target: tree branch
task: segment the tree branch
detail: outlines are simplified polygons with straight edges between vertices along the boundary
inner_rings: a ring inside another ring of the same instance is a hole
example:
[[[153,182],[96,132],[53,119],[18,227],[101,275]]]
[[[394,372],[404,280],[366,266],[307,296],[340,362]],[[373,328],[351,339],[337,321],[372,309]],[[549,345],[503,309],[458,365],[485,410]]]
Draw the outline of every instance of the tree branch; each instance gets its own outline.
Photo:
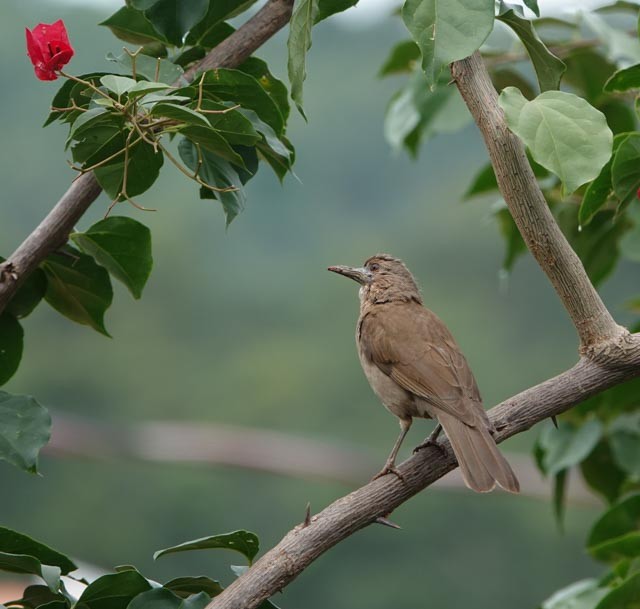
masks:
[[[524,146],[520,139],[509,130],[502,110],[498,104],[498,96],[479,52],[475,52],[472,56],[452,64],[452,76],[484,138],[501,193],[527,246],[553,285],[572,319],[581,340],[581,350],[585,352],[622,335],[627,331],[615,322],[590,281],[580,260],[560,230],[548,206],[527,159]]]
[[[48,255],[64,244],[75,225],[102,191],[93,173],[86,173],[77,178],[47,216],[6,261],[0,265],[0,314],[4,310],[22,283]],[[287,23],[290,17],[294,0],[270,0],[262,9],[184,74],[183,78],[192,80],[198,72],[218,67],[233,67],[240,64]]]
[[[485,140],[501,192],[527,245],[555,288],[571,317],[580,337],[582,358],[573,368],[509,399],[489,411],[489,416],[498,431],[495,437],[497,442],[527,430],[537,423],[562,412],[607,388],[640,375],[640,334],[631,335],[614,321],[589,279],[580,260],[561,232],[548,207],[530,166],[522,142],[509,131],[494,88],[480,55],[477,51],[471,57],[452,64],[452,75]],[[389,474],[339,499],[312,518],[309,524],[302,523],[293,529],[272,549],[208,605],[206,609],[253,609],[288,584],[319,556],[345,538],[389,513],[457,466],[449,441],[443,441],[444,454],[432,447],[421,451],[398,467],[404,481]]]
[[[309,526],[296,525],[281,541],[208,605],[206,609],[253,609],[288,584],[322,554],[350,535],[375,522],[376,518],[387,515],[410,498],[456,467],[456,461],[448,441],[443,439],[444,455],[435,448],[428,448],[412,456],[398,467],[406,482],[390,474],[372,482],[341,498],[311,518]],[[559,375],[506,400],[489,411],[490,418],[498,430],[495,441],[500,442],[516,434],[523,432],[552,415],[556,415],[612,386],[640,375],[640,333],[620,338],[611,353],[616,353],[611,363],[600,363],[584,357],[571,369]],[[301,504],[301,521],[303,517],[303,508]]]

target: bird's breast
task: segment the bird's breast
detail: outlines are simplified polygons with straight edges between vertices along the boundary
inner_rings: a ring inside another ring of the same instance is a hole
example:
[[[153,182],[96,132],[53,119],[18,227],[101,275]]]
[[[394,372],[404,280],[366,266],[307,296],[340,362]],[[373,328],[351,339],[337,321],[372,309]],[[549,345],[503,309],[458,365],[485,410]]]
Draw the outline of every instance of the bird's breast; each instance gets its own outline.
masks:
[[[370,385],[374,392],[388,410],[393,414],[400,418],[406,418],[420,416],[425,416],[418,413],[414,400],[413,395],[408,392],[401,387],[381,370],[367,355],[361,347],[359,339],[357,341],[359,358],[366,377]]]

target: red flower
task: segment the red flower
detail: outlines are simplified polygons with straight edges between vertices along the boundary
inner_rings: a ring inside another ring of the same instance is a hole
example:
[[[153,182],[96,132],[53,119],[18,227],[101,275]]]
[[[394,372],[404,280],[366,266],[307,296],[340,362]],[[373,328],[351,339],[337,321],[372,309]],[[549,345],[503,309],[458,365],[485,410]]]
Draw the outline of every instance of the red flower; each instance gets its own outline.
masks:
[[[61,19],[51,24],[39,24],[31,31],[26,28],[27,53],[34,67],[37,78],[41,80],[55,80],[59,76],[55,73],[69,62],[74,53],[73,49],[70,44],[65,26]]]

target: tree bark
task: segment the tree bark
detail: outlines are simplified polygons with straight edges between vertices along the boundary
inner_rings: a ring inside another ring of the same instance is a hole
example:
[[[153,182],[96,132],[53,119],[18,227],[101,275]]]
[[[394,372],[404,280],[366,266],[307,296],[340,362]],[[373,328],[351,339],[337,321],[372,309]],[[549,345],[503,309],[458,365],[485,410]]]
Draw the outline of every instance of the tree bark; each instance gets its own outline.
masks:
[[[2,313],[22,283],[48,255],[66,243],[68,237],[75,225],[102,191],[93,173],[87,173],[78,177],[46,217],[5,262],[0,265],[0,313]],[[218,67],[234,67],[240,64],[287,23],[290,17],[294,0],[270,0],[262,9],[184,74],[183,78],[192,81],[198,72]]]

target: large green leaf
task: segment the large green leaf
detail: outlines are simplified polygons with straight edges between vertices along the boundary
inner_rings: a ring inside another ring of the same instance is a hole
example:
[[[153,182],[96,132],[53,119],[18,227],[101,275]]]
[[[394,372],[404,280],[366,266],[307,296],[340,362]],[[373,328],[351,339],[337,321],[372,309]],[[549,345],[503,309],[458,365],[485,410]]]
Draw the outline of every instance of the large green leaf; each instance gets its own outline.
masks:
[[[424,73],[418,70],[412,74],[406,84],[392,99],[386,112],[384,128],[385,138],[396,151],[403,146],[415,157],[421,142],[439,133],[450,133],[459,130],[471,121],[471,116],[457,89],[447,85],[448,77],[441,78],[436,87],[432,89],[429,87]]]
[[[576,582],[559,591],[554,594],[541,605],[541,609],[595,609],[596,605],[608,592],[608,588],[600,588],[596,579],[588,579]]]
[[[429,87],[436,82],[442,69],[451,62],[467,57],[479,48],[493,29],[494,17],[494,0],[469,0],[453,3],[448,0],[406,0],[402,10],[402,15],[405,25],[420,48],[422,55],[422,63]]]
[[[626,139],[629,134],[625,133],[621,133],[614,137],[612,148],[612,156],[602,169],[599,175],[590,183],[585,192],[580,206],[578,220],[581,227],[587,226],[596,213],[601,210],[608,200],[613,191],[612,178],[612,167],[616,152],[621,143]]]
[[[630,133],[623,138],[618,147],[612,162],[611,171],[611,179],[614,191],[616,196],[623,205],[629,202],[635,197],[637,192],[640,187],[640,133]]]
[[[181,46],[184,35],[201,20],[205,17],[209,4],[209,0],[129,0],[133,7],[143,11],[146,18],[152,23],[154,28],[171,43],[177,46]]]
[[[126,42],[134,44],[142,45],[154,42],[167,42],[166,38],[154,28],[150,21],[146,18],[142,12],[131,6],[124,6],[104,21],[99,24],[108,27],[113,33],[117,37]]]
[[[212,128],[207,123],[206,127],[194,125],[182,128],[180,133],[195,143],[199,144],[202,149],[220,157],[241,168],[245,168],[244,159],[233,148],[222,135]]]
[[[43,564],[36,558],[32,556],[20,554],[8,553],[0,551],[0,570],[17,573],[37,575],[43,579],[51,591],[54,592],[58,590],[60,585],[60,577],[61,571],[59,567],[50,565]]]
[[[611,155],[613,135],[603,114],[584,100],[575,95],[560,91],[546,91],[530,102],[523,97],[519,90],[510,87],[503,90],[499,98],[500,104],[504,111],[509,127],[528,147],[534,159],[541,165],[556,174],[562,181],[567,194],[575,191],[579,186],[596,178]]]
[[[70,604],[64,595],[52,591],[49,587],[38,584],[39,585],[30,585],[25,588],[21,599],[7,603],[10,606],[19,606],[28,609],[36,609],[44,605],[48,605],[48,609],[63,609],[68,608]],[[49,603],[58,603],[62,602],[63,606],[54,605]]]
[[[559,58],[552,54],[537,34],[531,22],[519,16],[512,9],[500,14],[497,18],[507,25],[515,32],[522,42],[530,57],[537,76],[541,92],[558,89],[562,75],[566,69],[566,65]]]
[[[149,277],[152,267],[151,234],[148,228],[139,222],[127,217],[111,216],[95,224],[83,233],[72,233],[70,237],[80,249],[94,258],[96,262],[107,269],[111,274],[126,286],[135,298],[140,298],[144,287]]]
[[[626,479],[625,473],[619,468],[614,460],[608,443],[602,440],[592,452],[580,465],[581,472],[584,479],[591,489],[600,494],[610,503],[616,501],[622,491],[623,485]]]
[[[96,264],[93,258],[78,251],[67,247],[64,254],[52,254],[43,262],[42,267],[47,277],[48,283],[45,298],[49,304],[59,312],[77,323],[87,325],[104,334],[109,336],[104,325],[104,314],[112,302],[113,294],[108,272],[102,267]]]
[[[103,166],[96,168],[94,172],[98,182],[112,200],[123,199],[125,194],[130,198],[140,195],[151,187],[159,175],[164,159],[162,152],[156,151],[152,145],[141,141],[133,146],[129,146],[128,153],[120,155],[114,160]],[[126,177],[125,174],[125,160],[126,164]]]
[[[0,459],[28,472],[37,473],[38,455],[41,448],[48,443],[51,431],[51,419],[48,411],[31,396],[15,395],[0,391]]]
[[[380,77],[390,75],[405,73],[410,73],[414,71],[416,62],[420,60],[421,54],[420,50],[414,40],[407,40],[399,43],[394,47],[382,66],[378,74]]]
[[[214,192],[203,187],[201,191],[201,198],[212,198],[220,200],[226,216],[227,227],[243,208],[246,201],[246,197],[239,174],[229,162],[206,150],[201,149],[199,157],[197,146],[190,139],[183,138],[179,144],[178,148],[181,159],[193,171],[198,170],[199,177],[208,185],[221,189],[234,188],[224,192]]]
[[[254,77],[275,103],[279,110],[285,122],[289,118],[290,109],[288,97],[288,91],[286,85],[272,74],[266,62],[256,57],[250,57],[237,68],[241,71]]]
[[[211,597],[213,597],[221,593],[223,589],[219,582],[203,575],[196,577],[181,577],[173,579],[165,583],[163,587],[170,590],[175,594],[181,597],[186,598],[193,594],[204,592]]]
[[[121,572],[102,576],[92,582],[83,591],[76,605],[76,609],[126,609],[134,597],[151,589],[151,584],[135,570],[126,570]]]
[[[207,114],[208,124],[216,130],[230,145],[236,145],[253,146],[260,139],[260,135],[256,131],[253,126],[251,121],[244,115],[244,112],[251,112],[254,116],[258,116],[253,111],[245,110],[230,110],[229,106],[206,99],[202,101],[202,109],[209,111],[217,111],[222,113],[215,114],[211,113]]]
[[[207,48],[215,47],[218,42],[216,32],[221,24],[226,26],[222,22],[243,12],[255,3],[256,0],[210,0],[208,9],[203,19],[191,29],[185,41],[189,44]]]
[[[303,83],[306,77],[306,55],[311,46],[311,30],[318,14],[318,6],[319,0],[295,0],[293,11],[290,22],[290,26],[288,41],[288,72],[291,89],[291,96],[297,106],[299,111],[304,115],[302,108],[303,94]]]
[[[142,54],[138,54],[135,59],[136,74],[145,78],[149,81],[157,81],[161,83],[173,84],[181,77],[184,71],[180,66],[164,58],[157,58]],[[109,61],[114,62],[129,74],[131,74],[132,66],[132,56],[126,53],[116,56],[109,52],[106,57]],[[139,81],[138,86],[143,85]]]
[[[544,472],[549,475],[554,475],[561,471],[578,464],[590,454],[600,439],[603,432],[601,423],[597,420],[593,419],[578,427],[561,421],[557,429],[549,424],[542,432],[538,441],[544,453],[542,463]]]
[[[46,126],[59,119],[65,122],[72,122],[72,117],[75,121],[81,111],[71,112],[59,110],[54,110],[54,108],[62,109],[70,107],[74,103],[80,107],[88,107],[91,97],[82,94],[89,89],[89,85],[82,84],[70,79],[66,79],[55,95],[51,103],[52,110],[43,126]],[[106,74],[105,72],[94,72],[94,73],[82,74],[79,78],[92,84],[99,83],[100,78]]]
[[[124,152],[126,140],[126,135],[123,122],[121,125],[112,122],[104,124],[100,123],[91,130],[86,132],[81,140],[72,145],[71,151],[73,159],[76,163],[80,163],[86,168],[91,167],[112,157],[116,160],[120,155],[124,156]]]
[[[163,102],[159,102],[154,105],[149,114],[155,117],[164,117],[176,120],[191,125],[197,125],[209,127],[209,122],[205,116],[190,108],[173,103]]]
[[[358,3],[358,0],[318,0],[318,12],[315,19],[315,23],[318,23],[334,14],[344,11],[354,6]]]
[[[639,606],[640,592],[640,573],[636,573],[629,578],[620,585],[611,591],[597,604],[596,609],[635,609]]]
[[[233,550],[242,554],[248,559],[249,563],[251,563],[259,550],[259,542],[258,538],[254,533],[244,530],[238,530],[228,533],[206,537],[190,541],[174,546],[160,550],[154,553],[154,559],[172,553],[196,550],[209,549],[226,549]]]
[[[640,478],[640,411],[635,413],[623,414],[619,416],[610,423],[608,431],[612,453],[615,460],[618,465],[631,476],[635,478]]]
[[[636,494],[629,497],[610,508],[594,525],[590,533],[587,543],[588,550],[595,558],[605,561],[616,561],[622,558],[634,558],[640,555],[640,494]]]
[[[164,588],[157,588],[140,593],[133,599],[126,609],[203,609],[211,600],[210,596],[204,592],[200,592],[186,598],[181,598],[169,590]]]
[[[604,90],[608,92],[626,91],[630,89],[636,89],[640,88],[640,64],[638,64],[618,71],[611,76],[604,85]]]
[[[0,314],[0,385],[4,385],[16,372],[22,357],[23,347],[23,330],[20,324],[14,316],[7,312]]]
[[[284,131],[284,120],[279,108],[274,100],[254,77],[238,70],[220,68],[206,72],[202,85],[204,93],[211,97],[215,101],[229,101],[255,111],[263,121],[270,125],[280,137]],[[194,91],[194,87],[186,88]],[[180,94],[181,89],[175,93]]]

